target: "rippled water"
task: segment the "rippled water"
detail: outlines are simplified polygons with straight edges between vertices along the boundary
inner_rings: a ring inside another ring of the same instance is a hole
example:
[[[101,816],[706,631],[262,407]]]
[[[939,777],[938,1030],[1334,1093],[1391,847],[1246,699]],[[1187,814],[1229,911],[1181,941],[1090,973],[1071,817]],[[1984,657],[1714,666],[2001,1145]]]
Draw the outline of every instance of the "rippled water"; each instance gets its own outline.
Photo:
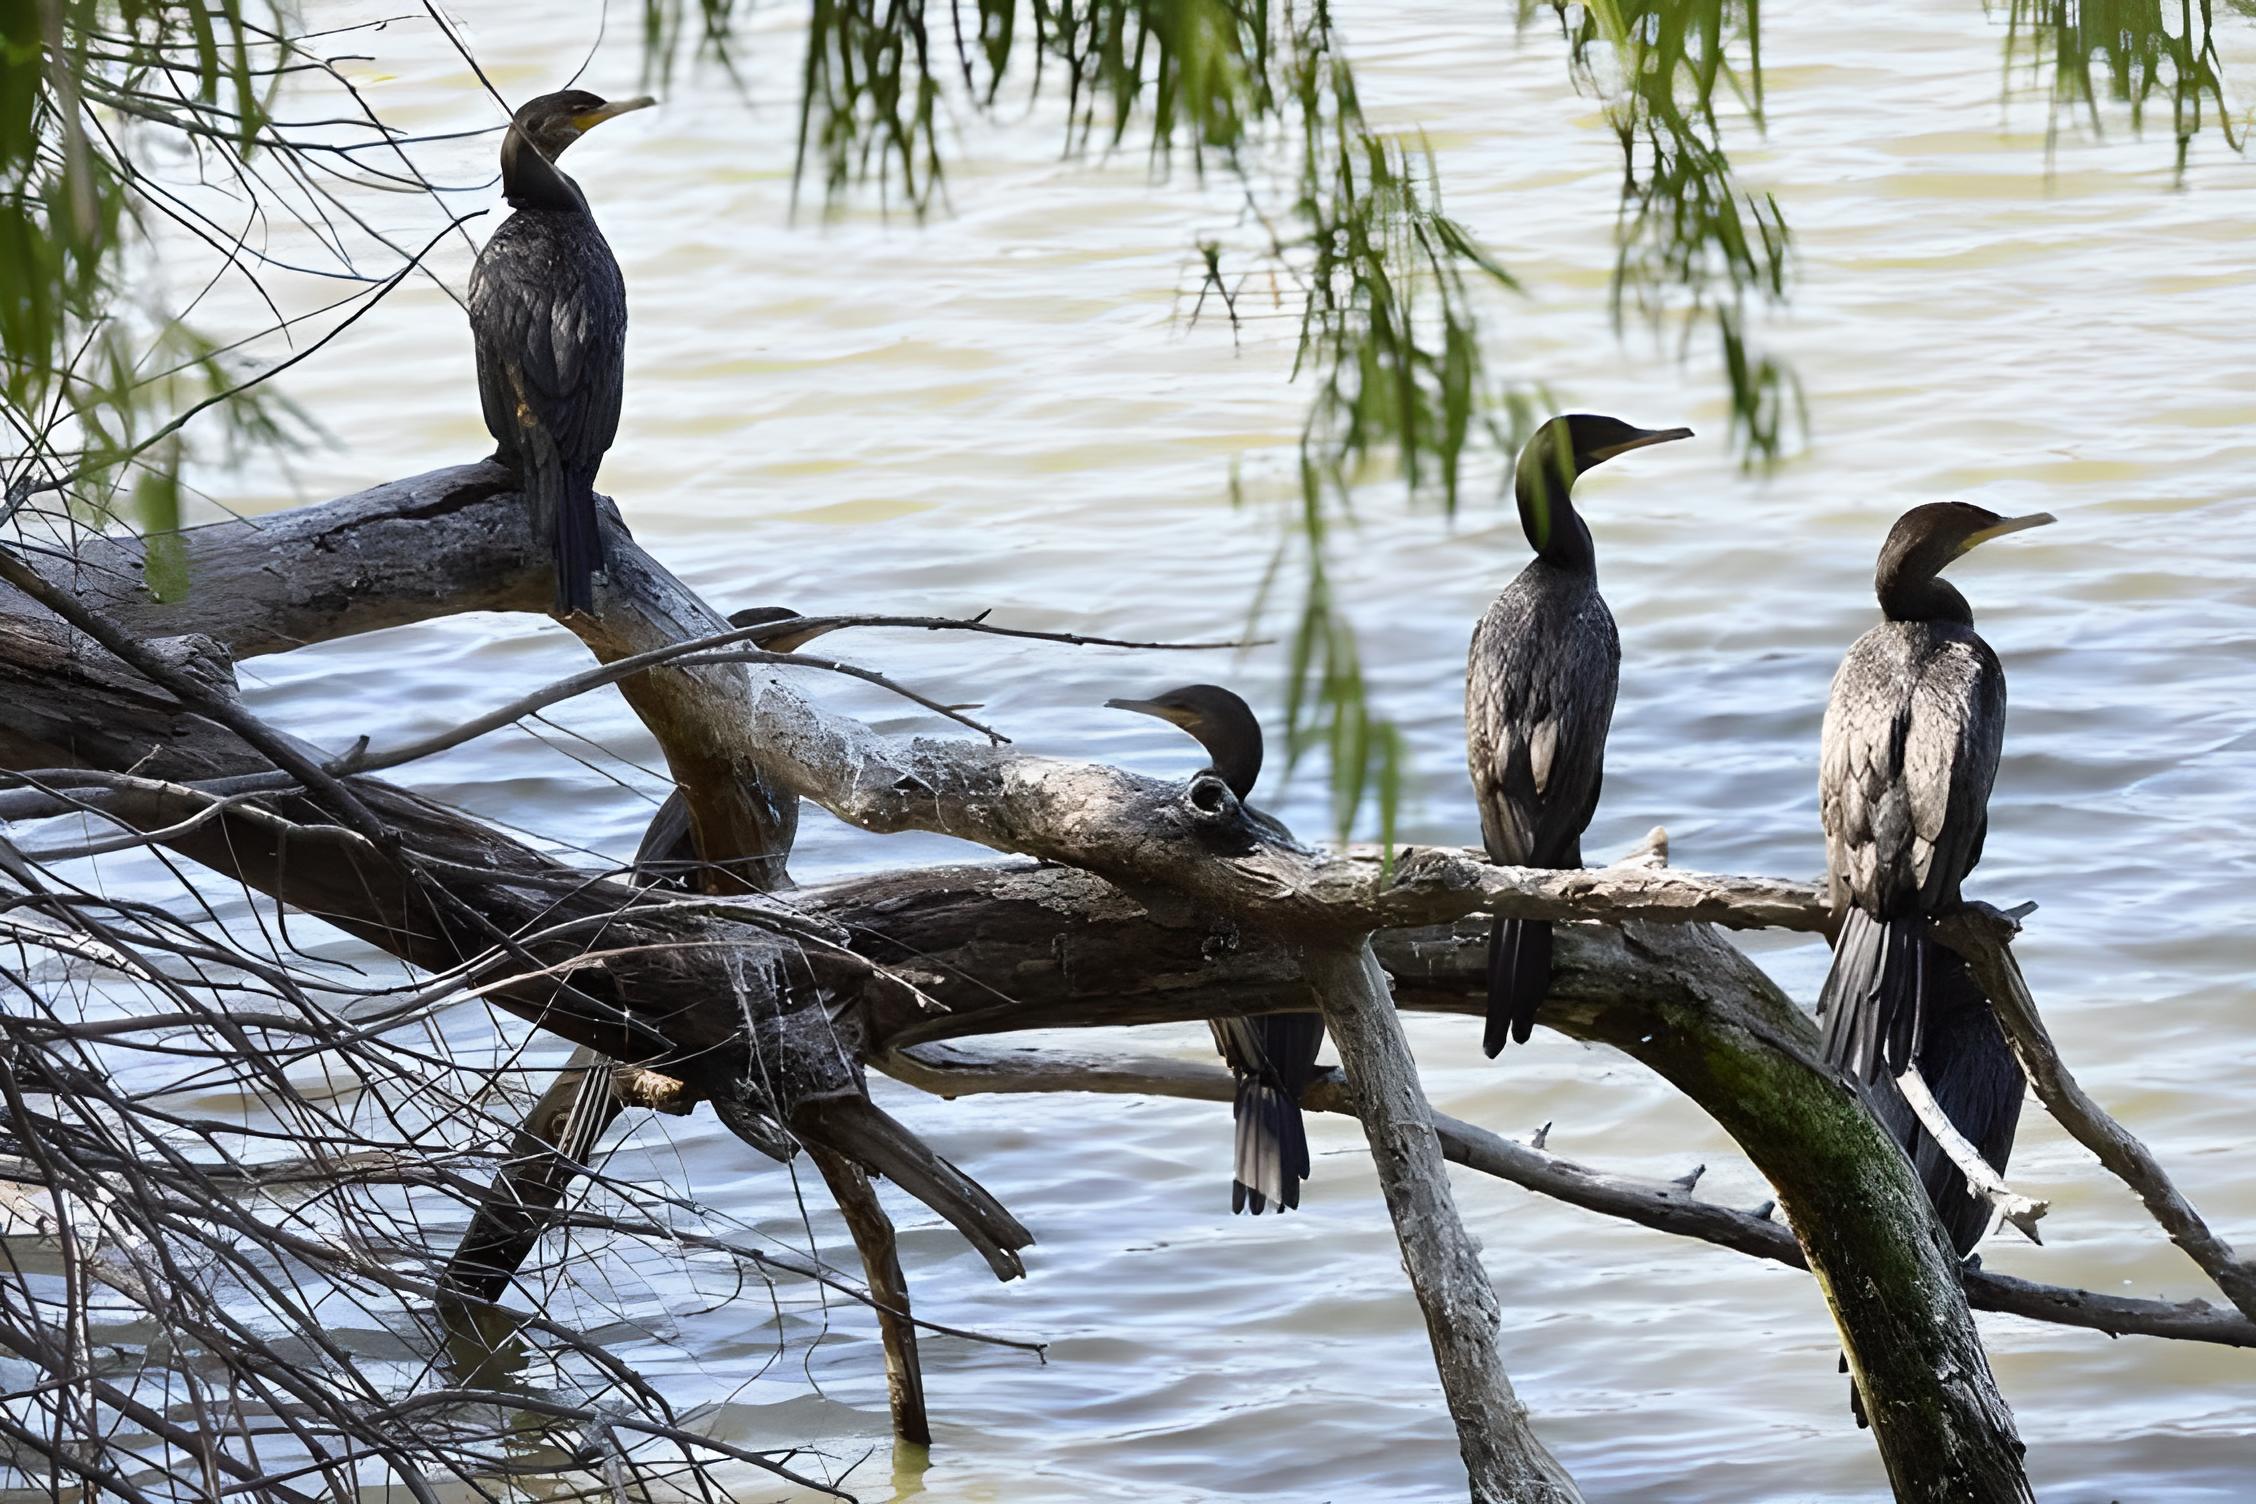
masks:
[[[1870,562],[1886,522],[1911,503],[1953,496],[2062,518],[1957,569],[2012,682],[2012,720],[1979,894],[2043,904],[2021,954],[2085,1084],[2155,1147],[2221,1231],[2256,1244],[2246,913],[2256,788],[2256,339],[2256,169],[2205,138],[2177,188],[2167,139],[2065,140],[2048,174],[2042,101],[2000,103],[2002,25],[1972,3],[1764,8],[1770,137],[1740,137],[1742,171],[1779,195],[1802,253],[1793,312],[1762,330],[1807,384],[1813,443],[1767,480],[1737,470],[1713,368],[1613,334],[1604,308],[1618,163],[1596,107],[1572,93],[1550,33],[1515,38],[1503,6],[1432,0],[1339,12],[1374,117],[1431,136],[1452,209],[1526,281],[1529,296],[1490,305],[1491,360],[1574,403],[1702,435],[1610,466],[1583,489],[1626,656],[1595,853],[1667,824],[1680,865],[1804,876],[1822,866],[1814,793],[1818,715],[1838,653],[1872,618]],[[1257,504],[1284,498],[1306,393],[1287,384],[1292,320],[1256,306],[1241,350],[1218,321],[1186,326],[1198,235],[1234,220],[1227,186],[1060,158],[1048,119],[960,123],[945,212],[923,227],[867,209],[792,217],[798,8],[752,16],[740,98],[716,75],[678,78],[664,108],[609,128],[572,159],[624,264],[634,316],[624,428],[602,476],[641,539],[722,606],[1000,613],[1025,625],[1190,638],[1240,629],[1277,528],[1270,507],[1227,505],[1234,463]],[[1223,1108],[1113,1097],[931,1101],[880,1082],[885,1099],[1019,1211],[1040,1236],[1028,1281],[1005,1288],[919,1207],[905,1240],[922,1313],[1050,1342],[1050,1362],[934,1339],[924,1360],[939,1436],[927,1466],[889,1457],[879,1355],[859,1312],[795,1306],[784,1324],[720,1273],[622,1246],[579,1266],[574,1312],[734,1440],[823,1442],[866,1496],[940,1500],[1425,1499],[1457,1494],[1460,1465],[1357,1129],[1313,1122],[1317,1173],[1300,1216],[1230,1219]],[[1870,1442],[1849,1426],[1828,1318],[1806,1277],[1459,1177],[1507,1314],[1506,1356],[1541,1431],[1596,1501],[1867,1499],[1885,1490]],[[2256,1493],[2256,1363],[2245,1353],[1982,1319],[2048,1500],[2240,1499]],[[1461,769],[1460,672],[1469,625],[1526,552],[1489,469],[1455,525],[1375,487],[1337,576],[1380,701],[1414,740],[1407,838],[1464,842],[1477,829]],[[1411,1022],[1438,1107],[1602,1165],[1671,1176],[1707,1163],[1703,1192],[1744,1206],[1766,1193],[1724,1135],[1638,1067],[1548,1035],[1490,1067],[1462,1021]],[[338,444],[229,497],[264,510],[484,452],[462,316],[432,288],[413,286],[287,384]],[[520,618],[470,617],[245,665],[259,710],[322,740],[438,728],[578,663],[561,632]],[[1218,661],[867,637],[855,653],[986,712],[1028,747],[1180,773],[1195,761],[1172,732],[1097,708],[1107,696],[1220,672],[1275,712],[1279,654]],[[492,817],[624,857],[660,792],[650,740],[609,696],[561,718],[608,751],[499,734],[417,771],[420,784]],[[2032,1107],[2014,1163],[2020,1188],[2054,1200],[2044,1248],[1994,1241],[1991,1267],[2106,1290],[2186,1297],[2204,1285],[2118,1186]],[[790,1185],[703,1118],[645,1128],[613,1169],[671,1177],[782,1238],[801,1237]],[[408,23],[369,38],[361,76],[388,119],[432,130],[487,123],[450,53]],[[550,85],[585,33],[531,35],[522,6],[457,6],[496,84],[520,97]],[[946,841],[865,837],[814,815],[801,832],[801,878],[940,857]],[[1326,826],[1321,769],[1306,769],[1263,801],[1307,832]],[[1786,984],[1810,995],[1823,954],[1803,941],[1764,951]],[[825,683],[817,691],[895,728],[929,728],[891,703]],[[639,49],[616,36],[586,81],[624,93]],[[1203,1028],[1118,1042],[1205,1059]],[[2248,26],[2229,20],[2227,76],[2256,77]],[[464,178],[482,171],[491,138],[460,149]],[[454,245],[440,264],[459,289],[469,252]]]

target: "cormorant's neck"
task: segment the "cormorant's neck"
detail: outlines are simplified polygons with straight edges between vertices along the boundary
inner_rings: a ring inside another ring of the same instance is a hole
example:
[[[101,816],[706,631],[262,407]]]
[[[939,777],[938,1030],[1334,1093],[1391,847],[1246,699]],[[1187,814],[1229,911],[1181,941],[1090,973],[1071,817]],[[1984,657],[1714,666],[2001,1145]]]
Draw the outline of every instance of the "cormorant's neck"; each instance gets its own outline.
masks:
[[[1515,474],[1515,494],[1524,533],[1537,554],[1551,564],[1576,573],[1595,575],[1595,555],[1591,533],[1572,505],[1571,478],[1542,456],[1524,457]]]
[[[587,213],[586,201],[575,183],[525,138],[513,122],[506,131],[501,153],[503,187],[507,201],[514,207]]]
[[[1242,804],[1248,799],[1257,781],[1263,760],[1262,738],[1258,726],[1217,725],[1211,721],[1201,721],[1187,729],[1209,752],[1213,768]]]
[[[1970,605],[1952,585],[1932,574],[1916,574],[1903,570],[1892,570],[1884,563],[1876,581],[1878,598],[1885,617],[1891,621],[1953,623],[1971,627],[1974,621]]]

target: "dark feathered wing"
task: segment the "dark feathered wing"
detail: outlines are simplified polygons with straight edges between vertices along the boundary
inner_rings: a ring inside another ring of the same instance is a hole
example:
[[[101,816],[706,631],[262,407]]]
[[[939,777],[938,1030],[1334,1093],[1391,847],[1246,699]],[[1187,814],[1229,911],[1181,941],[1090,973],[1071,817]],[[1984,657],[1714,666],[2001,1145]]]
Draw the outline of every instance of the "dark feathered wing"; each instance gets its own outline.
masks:
[[[1289,1013],[1210,1021],[1216,1047],[1237,1078],[1233,1109],[1235,1127],[1232,1210],[1259,1214],[1274,1203],[1280,1210],[1298,1208],[1301,1183],[1309,1177],[1312,1167],[1299,1095],[1318,1073],[1317,1060],[1325,1035],[1321,1014]]]
[[[1972,629],[1948,624],[1889,622],[1875,628],[1853,645],[1834,680],[1821,742],[1821,807],[1834,900],[1887,919],[1913,910],[1934,911],[1955,901],[1961,881],[1979,860],[1986,828],[1986,807],[2001,753],[2006,706],[2005,676],[1994,654]]]
[[[1484,845],[1492,860],[1517,865],[1564,867],[1581,865],[1580,839],[1595,810],[1602,783],[1603,757],[1617,692],[1620,654],[1617,630],[1592,577],[1562,571],[1539,558],[1495,601],[1475,632],[1468,661],[1466,714],[1468,765],[1481,815]],[[1496,920],[1492,926],[1489,1010],[1484,1049],[1493,1057],[1508,1038],[1526,1040],[1550,980],[1550,926],[1543,921]]]
[[[1822,737],[1820,791],[1833,902],[1852,913],[1842,931],[1822,997],[1828,1059],[1862,1079],[1870,1079],[1882,1063],[1898,1074],[1918,1050],[1932,947],[1926,918],[1956,902],[1963,879],[1979,860],[1986,831],[1986,807],[2002,748],[2006,682],[1994,654],[1971,628],[1954,624],[1887,622],[1854,643],[1834,680]]]
[[[622,398],[626,303],[620,268],[591,216],[581,212],[523,208],[512,215],[489,242],[472,273],[469,302],[484,416],[505,460],[511,463],[554,539],[560,608],[586,610],[593,604],[588,577],[603,564],[592,490],[594,479],[617,431]]]

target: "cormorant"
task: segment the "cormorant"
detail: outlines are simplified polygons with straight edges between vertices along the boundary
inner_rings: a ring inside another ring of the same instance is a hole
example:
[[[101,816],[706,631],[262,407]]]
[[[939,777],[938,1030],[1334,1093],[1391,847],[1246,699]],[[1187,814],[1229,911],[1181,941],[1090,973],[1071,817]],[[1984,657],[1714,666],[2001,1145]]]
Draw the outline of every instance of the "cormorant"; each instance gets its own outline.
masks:
[[[620,414],[627,315],[622,275],[578,185],[554,163],[579,136],[605,120],[655,103],[646,97],[610,103],[586,91],[568,90],[535,98],[518,109],[504,135],[500,156],[504,194],[515,211],[497,230],[479,257],[470,281],[469,302],[483,412],[500,460],[513,469],[541,527],[550,530],[559,613],[593,611],[592,576],[605,565],[592,489],[602,458],[614,439]]]
[[[606,1081],[612,1065],[599,1051],[579,1046],[513,1138],[507,1157],[446,1269],[448,1287],[479,1301],[498,1300],[551,1221],[580,1166],[593,1164],[598,1145],[624,1108],[615,1092],[590,1080]],[[630,879],[636,887],[696,891],[701,870],[690,827],[688,802],[677,787],[658,807],[635,855]],[[778,892],[793,886],[785,868],[797,827],[798,797],[761,781],[752,788],[768,814],[768,838],[761,856],[738,865],[737,876],[759,892]],[[795,1153],[795,1140],[772,1120],[743,1110],[730,1115],[731,1129],[782,1162]],[[739,628],[797,619],[791,608],[755,607],[730,614],[730,625]],[[751,640],[770,651],[790,652],[826,629],[786,629]]]
[[[2024,1077],[1964,960],[1931,940],[1928,921],[1960,903],[1960,885],[1980,858],[1986,834],[1986,807],[2002,749],[2006,696],[2002,666],[1974,628],[1971,608],[1938,572],[1982,541],[2056,520],[2042,513],[2010,519],[1963,502],[1916,506],[1895,522],[1879,556],[1874,585],[1885,619],[1852,644],[1834,678],[1822,730],[1820,792],[1831,902],[1842,921],[1820,1002],[1824,1059],[1859,1083],[1876,1118],[1905,1151],[1958,1256],[1969,1254],[1989,1227],[1990,1204],[1967,1195],[1963,1178],[1919,1123],[1894,1082],[1908,1064],[1917,1066],[1939,1108],[1996,1170],[2009,1159],[2024,1093]],[[1853,1382],[1850,1405],[1860,1427],[1868,1421]]]
[[[1319,1074],[1316,1062],[1325,1029],[1320,1013],[1293,1012],[1209,1020],[1216,1047],[1234,1075],[1235,1148],[1232,1211],[1260,1214],[1273,1202],[1280,1210],[1298,1208],[1301,1183],[1311,1174],[1311,1162],[1299,1100],[1302,1091]],[[1222,687],[1201,684],[1177,688],[1147,699],[1111,699],[1107,706],[1156,716],[1187,730],[1208,751],[1212,768],[1243,805],[1255,785],[1263,761],[1263,738],[1258,720],[1240,696]],[[1247,807],[1248,818],[1290,839],[1281,824]]]
[[[1580,840],[1599,798],[1605,743],[1615,702],[1620,656],[1617,630],[1598,588],[1591,534],[1571,503],[1571,487],[1579,475],[1623,452],[1693,436],[1688,428],[1644,430],[1605,415],[1571,414],[1552,418],[1539,429],[1518,457],[1514,488],[1523,531],[1537,555],[1491,605],[1471,639],[1466,682],[1467,756],[1488,856],[1500,864],[1557,868],[1581,865]],[[1525,1042],[1551,982],[1551,923],[1495,918],[1490,927],[1488,1011],[1482,1048],[1492,1059],[1510,1038]]]
[[[1974,630],[1971,608],[1938,571],[1984,540],[2054,521],[2045,513],[2009,519],[1969,503],[1949,502],[1917,506],[1894,523],[1879,557],[1875,588],[1885,619],[1852,645],[1834,678],[1822,730],[1820,788],[1831,902],[1843,918],[1822,996],[1826,1059],[1861,1081],[1898,1075],[1922,1053],[1936,946],[1928,934],[1929,919],[1958,905],[1961,881],[1980,859],[1986,831],[1986,806],[2002,748],[2006,698],[2004,675],[1995,654]]]

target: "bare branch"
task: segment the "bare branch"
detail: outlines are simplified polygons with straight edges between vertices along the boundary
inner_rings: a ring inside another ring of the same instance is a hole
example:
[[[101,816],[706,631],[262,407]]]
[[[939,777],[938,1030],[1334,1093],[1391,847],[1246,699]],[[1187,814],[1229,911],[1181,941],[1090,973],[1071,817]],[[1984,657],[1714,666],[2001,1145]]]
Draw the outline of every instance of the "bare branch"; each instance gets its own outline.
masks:
[[[1769,1206],[1750,1212],[1699,1199],[1674,1181],[1652,1181],[1586,1166],[1438,1112],[1433,1123],[1448,1160],[1586,1210],[1805,1270],[1806,1260],[1791,1231],[1771,1217]],[[1191,1062],[1062,1048],[936,1043],[905,1047],[871,1061],[890,1076],[947,1099],[984,1093],[1083,1093],[1164,1096],[1220,1103],[1233,1101],[1234,1084],[1226,1069]],[[2176,1302],[2140,1299],[2032,1281],[1964,1264],[1960,1271],[1971,1304],[1978,1309],[2118,1336],[2134,1335],[2256,1349],[2256,1321],[2199,1300]],[[1313,1082],[1301,1099],[1306,1108],[1353,1116],[1355,1109],[1342,1077],[1336,1071]]]
[[[1997,1171],[1984,1160],[1979,1150],[1966,1140],[1933,1097],[1916,1066],[1895,1078],[1895,1085],[1919,1121],[1965,1180],[1968,1194],[1987,1200],[2000,1216],[2033,1243],[2043,1244],[2036,1225],[2049,1209],[2049,1201],[2026,1197],[2012,1190]]]
[[[1995,1010],[2033,1089],[2059,1123],[2137,1194],[2166,1234],[2199,1265],[2240,1312],[2256,1320],[2256,1267],[2238,1256],[2230,1244],[2212,1231],[2151,1152],[2082,1090],[2052,1041],[2009,946],[2019,927],[2015,919],[1987,905],[1975,904],[1937,923],[1936,937],[1964,956]]]

